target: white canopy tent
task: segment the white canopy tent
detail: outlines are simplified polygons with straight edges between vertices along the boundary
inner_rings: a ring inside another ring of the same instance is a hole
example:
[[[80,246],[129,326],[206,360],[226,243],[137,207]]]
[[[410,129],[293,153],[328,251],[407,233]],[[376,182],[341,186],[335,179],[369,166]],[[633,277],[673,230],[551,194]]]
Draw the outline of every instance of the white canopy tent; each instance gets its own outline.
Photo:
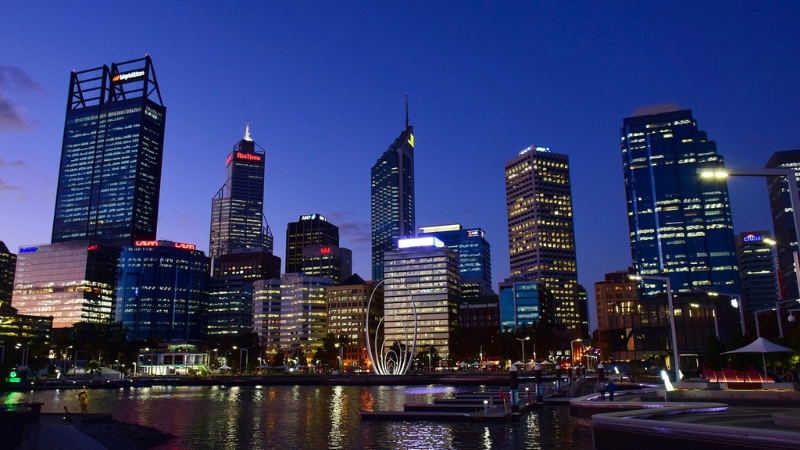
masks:
[[[778,345],[760,336],[758,339],[744,347],[734,350],[722,353],[722,354],[745,353],[762,353],[762,365],[766,376],[765,353],[782,352],[789,352],[793,351],[792,349]]]

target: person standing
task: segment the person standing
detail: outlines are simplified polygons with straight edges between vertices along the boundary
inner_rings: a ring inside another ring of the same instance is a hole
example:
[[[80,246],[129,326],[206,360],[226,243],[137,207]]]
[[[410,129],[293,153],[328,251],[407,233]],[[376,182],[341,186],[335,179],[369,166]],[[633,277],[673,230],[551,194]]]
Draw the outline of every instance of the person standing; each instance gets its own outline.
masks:
[[[617,389],[617,388],[616,384],[612,381],[610,381],[606,387],[606,389],[608,392],[610,401],[614,402],[614,394]]]
[[[601,400],[604,401],[605,399],[606,387],[606,383],[603,381],[598,381],[597,386],[597,390],[600,392],[601,396]]]
[[[78,400],[80,408],[82,414],[84,413],[88,413],[88,389],[84,386],[80,393],[76,396]]]

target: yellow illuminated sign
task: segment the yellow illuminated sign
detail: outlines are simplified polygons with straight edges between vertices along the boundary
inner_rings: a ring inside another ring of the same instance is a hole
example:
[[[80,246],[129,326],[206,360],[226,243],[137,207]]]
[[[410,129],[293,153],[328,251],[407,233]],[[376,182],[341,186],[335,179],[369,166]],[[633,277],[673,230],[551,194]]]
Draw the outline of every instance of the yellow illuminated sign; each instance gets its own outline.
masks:
[[[413,133],[410,133],[409,136],[409,138],[407,142],[413,147],[414,147],[414,137]]]

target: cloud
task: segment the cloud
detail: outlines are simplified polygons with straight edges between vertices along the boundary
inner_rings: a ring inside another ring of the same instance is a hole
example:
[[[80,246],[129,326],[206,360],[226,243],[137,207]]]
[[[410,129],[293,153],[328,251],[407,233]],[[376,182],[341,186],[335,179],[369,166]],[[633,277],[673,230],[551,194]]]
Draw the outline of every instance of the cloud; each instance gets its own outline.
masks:
[[[368,221],[353,220],[354,213],[350,211],[345,212],[334,212],[324,214],[331,222],[338,226],[341,237],[344,237],[350,244],[360,248],[371,248],[371,223]]]
[[[673,103],[664,103],[666,104],[652,105],[644,106],[637,109],[631,116],[632,117],[640,116],[651,115],[669,112],[678,111],[681,109],[679,106]]]
[[[0,129],[25,130],[30,128],[29,123],[19,114],[17,106],[10,100],[3,97],[2,93],[0,93]]]
[[[19,190],[22,189],[18,186],[11,185],[0,179],[0,192],[10,191],[15,190]]]
[[[44,92],[44,88],[37,82],[32,79],[25,71],[18,67],[12,66],[0,65],[0,87],[6,87],[21,91],[38,92]]]
[[[29,168],[25,162],[21,160],[18,160],[7,162],[1,158],[0,159],[0,167],[14,167],[29,170]]]

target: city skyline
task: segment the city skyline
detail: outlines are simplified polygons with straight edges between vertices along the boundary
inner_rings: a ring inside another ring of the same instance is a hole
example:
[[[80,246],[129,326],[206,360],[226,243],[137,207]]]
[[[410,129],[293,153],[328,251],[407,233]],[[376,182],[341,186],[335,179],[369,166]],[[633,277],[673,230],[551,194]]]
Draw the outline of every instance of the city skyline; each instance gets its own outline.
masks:
[[[792,77],[798,67],[797,5],[693,4],[686,2],[664,11],[655,5],[620,6],[574,5],[486,5],[451,9],[441,5],[397,7],[257,7],[209,5],[190,12],[177,5],[158,5],[108,20],[95,7],[96,27],[68,27],[80,5],[55,5],[39,12],[30,5],[0,7],[7,17],[22,17],[0,30],[5,42],[25,42],[5,48],[0,58],[0,237],[15,254],[20,247],[50,242],[69,70],[153,55],[164,102],[171,109],[166,131],[157,238],[192,243],[207,252],[211,196],[219,189],[219,149],[227,149],[249,119],[253,138],[264,146],[266,165],[264,211],[274,232],[304,214],[321,213],[341,227],[342,246],[353,249],[354,273],[370,276],[369,169],[403,124],[406,91],[415,128],[416,223],[461,223],[484,229],[493,250],[493,287],[509,274],[502,164],[534,142],[571,157],[578,279],[588,290],[608,272],[626,269],[631,264],[619,143],[619,126],[639,108],[671,102],[691,110],[730,167],[763,167],[772,153],[800,147],[796,102],[800,91]],[[734,232],[772,229],[765,180],[729,180]],[[118,33],[149,20],[148,33]],[[242,26],[230,31],[223,17],[242,21]],[[274,254],[283,255],[285,242],[277,238]],[[243,62],[253,65],[250,71],[230,71]],[[30,34],[31,20],[36,16],[38,33]],[[174,24],[176,15],[190,19]]]

